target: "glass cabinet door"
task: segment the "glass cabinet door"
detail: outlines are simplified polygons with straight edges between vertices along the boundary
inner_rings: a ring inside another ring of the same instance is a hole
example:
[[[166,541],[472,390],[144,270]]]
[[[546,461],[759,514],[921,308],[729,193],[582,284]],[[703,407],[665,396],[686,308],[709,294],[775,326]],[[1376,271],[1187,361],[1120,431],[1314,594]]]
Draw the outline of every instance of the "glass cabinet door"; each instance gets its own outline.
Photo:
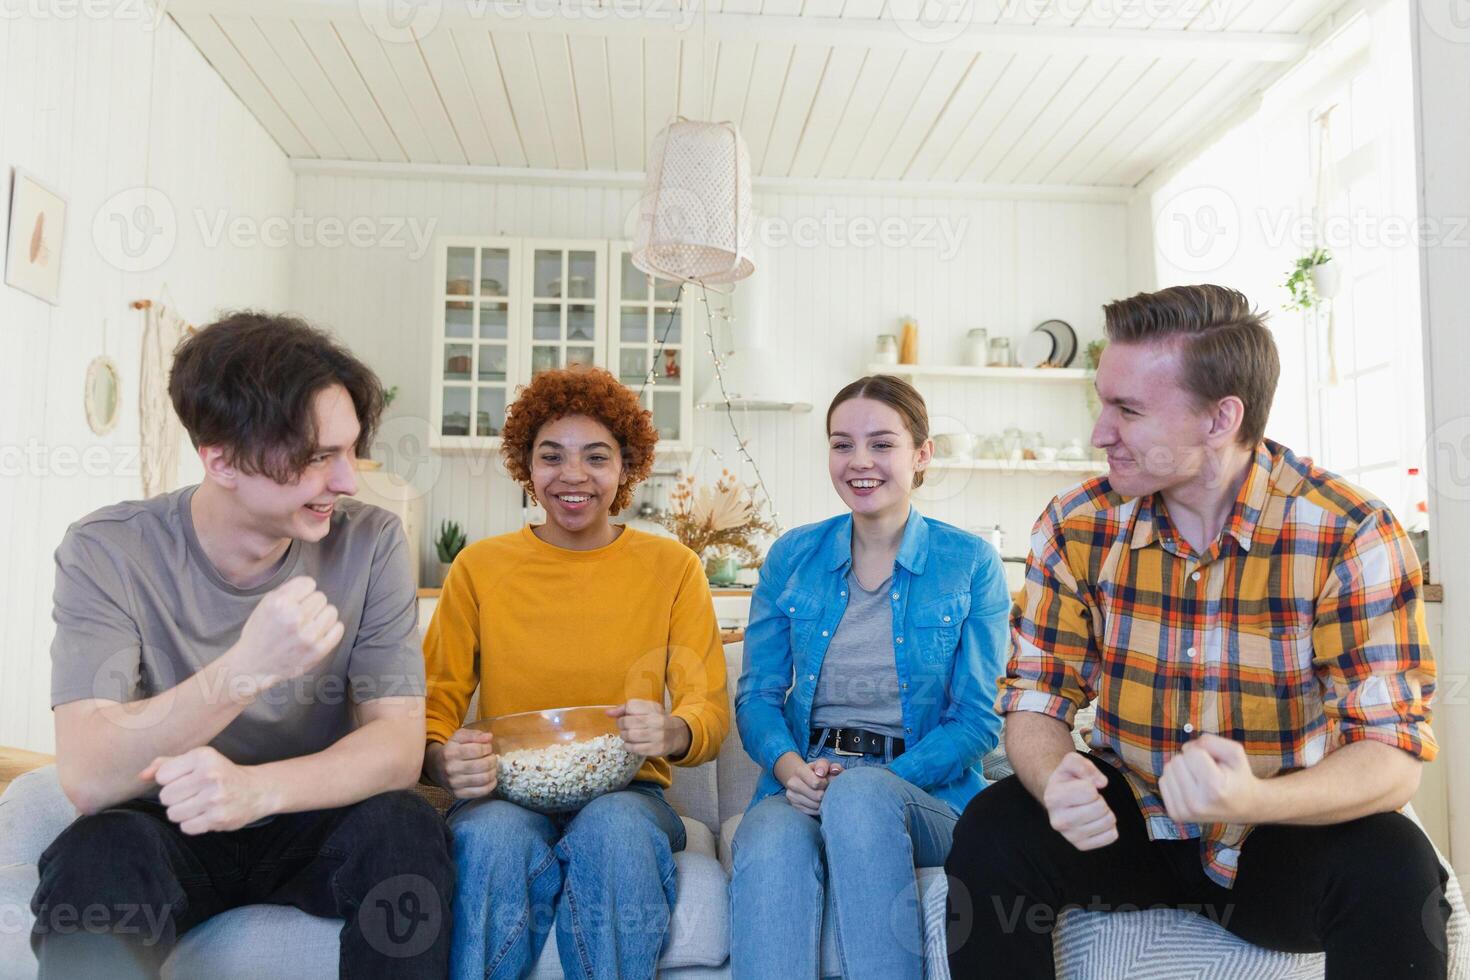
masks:
[[[600,242],[532,240],[527,242],[530,258],[527,298],[531,305],[529,347],[524,365],[528,379],[544,371],[578,365],[603,364],[604,334],[604,311],[606,300],[605,244]]]
[[[610,361],[621,382],[640,392],[643,406],[651,410],[662,443],[686,445],[691,437],[693,381],[687,361],[688,342],[684,311],[680,303],[680,284],[649,277],[632,264],[631,252],[624,246],[616,249],[615,308],[611,317]]]
[[[517,260],[515,242],[496,240],[460,240],[444,248],[444,280],[441,286],[444,318],[436,383],[440,391],[438,435],[445,437],[497,437],[504,424],[506,407],[516,379],[513,370],[519,348],[513,327],[518,302],[515,298]]]

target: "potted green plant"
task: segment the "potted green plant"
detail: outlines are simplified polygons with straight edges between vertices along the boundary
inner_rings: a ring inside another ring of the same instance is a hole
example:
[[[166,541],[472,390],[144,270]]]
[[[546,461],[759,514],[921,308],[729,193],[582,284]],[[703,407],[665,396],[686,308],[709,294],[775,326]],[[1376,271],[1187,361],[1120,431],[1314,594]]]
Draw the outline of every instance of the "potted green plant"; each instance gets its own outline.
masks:
[[[442,521],[435,545],[440,564],[440,574],[439,579],[442,584],[456,556],[466,546],[466,535],[456,521]]]
[[[1288,310],[1306,311],[1316,307],[1325,299],[1331,299],[1336,292],[1340,281],[1340,267],[1334,264],[1331,252],[1322,248],[1315,248],[1308,254],[1297,259],[1284,285],[1291,296],[1284,308]]]

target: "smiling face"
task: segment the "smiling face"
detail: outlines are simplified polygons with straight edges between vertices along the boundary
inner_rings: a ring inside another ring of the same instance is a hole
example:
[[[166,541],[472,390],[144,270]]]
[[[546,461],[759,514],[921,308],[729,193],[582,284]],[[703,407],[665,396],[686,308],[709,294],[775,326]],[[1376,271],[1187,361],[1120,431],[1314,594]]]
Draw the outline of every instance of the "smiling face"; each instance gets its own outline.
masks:
[[[587,416],[572,415],[550,421],[540,428],[533,438],[529,466],[532,485],[537,499],[546,510],[549,528],[565,541],[582,541],[605,534],[609,525],[609,517],[624,471],[621,452],[613,433],[602,423]]]
[[[317,393],[312,401],[318,441],[305,467],[291,483],[281,483],[263,473],[249,474],[212,460],[218,449],[201,449],[207,468],[221,466],[233,488],[233,498],[243,511],[241,523],[268,538],[292,538],[311,542],[320,541],[328,534],[337,499],[356,493],[356,443],[361,429],[353,402],[345,387],[336,384]]]
[[[839,403],[831,413],[829,440],[829,474],[839,495],[856,516],[870,517],[899,512],[907,515],[916,472],[927,466],[932,455],[932,442],[928,440],[918,447],[898,411],[884,402],[864,397],[855,397]]]
[[[1165,491],[1193,481],[1201,475],[1211,452],[1235,440],[1235,430],[1219,432],[1216,406],[1199,406],[1195,397],[1180,384],[1181,364],[1177,346],[1166,343],[1132,344],[1114,342],[1105,349],[1097,370],[1096,387],[1104,406],[1092,434],[1092,445],[1107,452],[1110,482],[1115,490],[1129,497]]]

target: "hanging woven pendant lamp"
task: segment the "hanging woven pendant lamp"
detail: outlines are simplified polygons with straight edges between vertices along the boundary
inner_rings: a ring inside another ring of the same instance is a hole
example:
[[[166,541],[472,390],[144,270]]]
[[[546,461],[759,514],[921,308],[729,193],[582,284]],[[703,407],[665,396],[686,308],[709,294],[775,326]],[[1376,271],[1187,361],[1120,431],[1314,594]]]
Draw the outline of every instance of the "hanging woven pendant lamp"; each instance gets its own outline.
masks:
[[[728,284],[747,278],[755,269],[750,253],[754,230],[749,153],[735,124],[693,121],[680,117],[654,137],[633,245],[632,263],[647,274],[666,279],[707,284]]]

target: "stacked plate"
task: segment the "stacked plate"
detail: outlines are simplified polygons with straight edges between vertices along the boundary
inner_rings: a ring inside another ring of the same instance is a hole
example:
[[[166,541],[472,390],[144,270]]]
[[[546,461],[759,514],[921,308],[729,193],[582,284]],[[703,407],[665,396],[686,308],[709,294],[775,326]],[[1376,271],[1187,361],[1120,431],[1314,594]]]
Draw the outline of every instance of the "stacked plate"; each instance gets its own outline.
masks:
[[[1044,366],[1064,368],[1071,364],[1077,354],[1077,338],[1073,329],[1064,321],[1053,319],[1042,323],[1022,339],[1018,351],[1018,361],[1021,367],[1036,368]]]

